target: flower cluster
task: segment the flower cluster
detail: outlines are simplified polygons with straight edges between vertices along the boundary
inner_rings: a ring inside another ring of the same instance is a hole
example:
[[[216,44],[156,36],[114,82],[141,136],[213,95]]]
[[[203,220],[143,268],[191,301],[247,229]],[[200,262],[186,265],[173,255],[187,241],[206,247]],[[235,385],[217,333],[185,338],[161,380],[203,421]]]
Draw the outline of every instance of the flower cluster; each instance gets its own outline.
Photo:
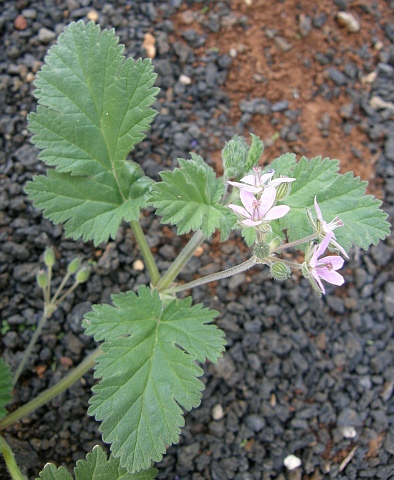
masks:
[[[314,203],[316,219],[307,208],[308,218],[314,232],[312,236],[300,241],[285,245],[275,245],[275,241],[267,242],[265,233],[271,232],[270,222],[283,217],[290,211],[290,207],[286,205],[276,205],[277,201],[282,200],[290,193],[291,184],[296,178],[284,177],[274,178],[274,169],[263,174],[259,168],[254,168],[253,174],[245,176],[238,182],[229,181],[228,183],[238,188],[240,192],[240,199],[243,206],[232,204],[227,205],[237,214],[239,225],[243,227],[254,227],[259,232],[258,241],[254,250],[258,263],[265,263],[271,267],[271,273],[275,279],[280,280],[287,278],[290,274],[289,266],[300,269],[305,277],[309,280],[314,291],[319,295],[326,292],[321,280],[340,286],[344,283],[344,277],[337,272],[343,265],[344,261],[339,255],[331,255],[321,258],[328,248],[335,252],[339,252],[348,259],[346,251],[339,245],[333,232],[338,227],[343,226],[343,222],[337,217],[329,223],[324,220],[315,196]],[[305,261],[300,265],[275,257],[275,253],[293,245],[309,242],[317,239],[319,243],[311,242],[306,251]],[[274,273],[280,269],[280,277]]]
[[[229,181],[228,183],[236,187],[240,190],[240,197],[243,207],[232,204],[227,205],[238,215],[240,225],[246,227],[258,227],[262,231],[270,231],[269,222],[281,218],[289,212],[290,207],[284,205],[276,206],[277,201],[284,198],[283,192],[278,197],[278,187],[283,184],[289,184],[295,180],[294,178],[282,177],[272,180],[274,169],[262,175],[260,168],[254,168],[253,174],[243,177],[240,182],[233,182]]]

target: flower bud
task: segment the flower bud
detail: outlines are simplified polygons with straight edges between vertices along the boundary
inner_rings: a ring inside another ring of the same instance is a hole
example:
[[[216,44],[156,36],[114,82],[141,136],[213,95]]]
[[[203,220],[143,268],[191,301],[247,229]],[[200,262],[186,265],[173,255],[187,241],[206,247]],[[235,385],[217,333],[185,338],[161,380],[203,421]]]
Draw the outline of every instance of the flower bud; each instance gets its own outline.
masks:
[[[72,274],[76,273],[80,267],[81,263],[81,262],[80,258],[75,258],[69,263],[67,269],[67,273]]]
[[[270,271],[272,278],[273,278],[278,281],[283,281],[290,277],[291,273],[291,271],[289,267],[284,263],[280,261],[277,261],[270,266]]]
[[[277,249],[277,248],[281,246],[283,242],[281,238],[278,236],[276,236],[270,240],[269,243],[271,253],[275,252]]]
[[[289,194],[291,190],[292,184],[289,182],[283,182],[285,183],[281,183],[276,189],[276,201],[280,201],[286,198]]]
[[[42,270],[41,270],[37,273],[36,278],[37,282],[40,288],[45,288],[48,284],[48,276],[46,272]]]
[[[55,261],[55,257],[53,248],[51,247],[47,247],[44,253],[44,262],[46,266],[50,268],[54,265]]]
[[[82,283],[86,282],[89,278],[91,271],[91,267],[89,266],[84,266],[77,272],[76,276],[76,280],[78,283]]]
[[[271,249],[269,244],[264,242],[260,242],[262,243],[258,243],[254,246],[254,250],[253,252],[258,262],[264,262],[267,257],[271,254]]]

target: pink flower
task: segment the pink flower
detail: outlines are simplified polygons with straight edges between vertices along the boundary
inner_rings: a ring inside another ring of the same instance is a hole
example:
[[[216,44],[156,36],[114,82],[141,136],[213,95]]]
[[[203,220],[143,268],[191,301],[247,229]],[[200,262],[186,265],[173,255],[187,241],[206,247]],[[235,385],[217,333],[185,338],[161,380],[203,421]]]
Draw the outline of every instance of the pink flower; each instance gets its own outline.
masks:
[[[321,210],[317,202],[316,195],[314,199],[314,204],[318,222],[317,223],[313,222],[316,232],[326,237],[330,232],[332,235],[330,243],[332,247],[339,251],[347,258],[349,258],[346,252],[339,244],[336,240],[335,233],[334,235],[333,230],[337,228],[344,225],[342,221],[337,217],[333,219],[329,224],[323,218]]]
[[[309,271],[315,281],[314,283],[309,275],[313,287],[319,292],[325,294],[325,289],[320,279],[322,279],[332,284],[340,286],[344,283],[344,277],[335,271],[343,267],[344,260],[339,256],[328,256],[321,259],[320,258],[327,248],[332,239],[333,233],[329,232],[324,238],[320,245],[316,245],[312,256],[308,264]]]
[[[244,189],[240,190],[240,197],[244,207],[231,204],[227,205],[241,218],[241,225],[248,227],[257,226],[261,225],[262,223],[281,218],[288,213],[290,207],[284,205],[282,206],[274,206],[276,197],[276,188],[269,187],[264,190],[261,196],[257,198],[250,192]]]
[[[272,180],[271,179],[275,172],[274,170],[271,170],[266,173],[261,175],[261,170],[257,167],[253,168],[254,173],[246,176],[241,179],[240,182],[235,182],[229,181],[228,183],[240,189],[254,194],[258,194],[262,193],[265,188],[271,187],[275,188],[284,183],[294,182],[295,178],[284,177],[280,177],[276,179]]]

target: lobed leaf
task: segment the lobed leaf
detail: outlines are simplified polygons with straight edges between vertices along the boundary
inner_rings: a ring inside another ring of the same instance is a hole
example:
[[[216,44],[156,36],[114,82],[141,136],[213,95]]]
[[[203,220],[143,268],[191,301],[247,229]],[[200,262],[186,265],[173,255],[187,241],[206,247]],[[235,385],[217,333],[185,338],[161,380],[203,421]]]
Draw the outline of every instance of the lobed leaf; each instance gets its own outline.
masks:
[[[335,234],[339,243],[345,250],[349,250],[352,245],[366,249],[372,244],[376,245],[380,239],[384,239],[390,233],[390,226],[386,219],[388,215],[380,209],[381,202],[371,195],[365,195],[367,183],[355,177],[351,171],[343,175],[338,173],[339,167],[339,161],[318,157],[309,160],[303,156],[290,174],[297,179],[293,182],[290,195],[283,202],[291,207],[290,212],[279,221],[282,229],[287,229],[290,241],[297,240],[313,233],[305,212],[305,207],[309,207],[314,214],[313,202],[316,194],[325,221],[329,222],[338,216],[345,225],[335,230]]]
[[[101,447],[95,446],[92,451],[86,455],[86,460],[78,460],[74,469],[75,480],[153,480],[156,476],[158,472],[155,468],[150,468],[135,474],[129,473],[120,464],[119,460],[110,455],[108,460],[106,454]],[[37,480],[74,480],[65,467],[57,467],[52,464],[47,464]]]
[[[195,154],[191,154],[192,160],[178,159],[180,167],[170,172],[161,172],[162,181],[152,186],[150,198],[148,204],[155,207],[158,215],[162,216],[162,222],[177,225],[178,234],[183,234],[200,229],[206,237],[210,237],[214,231],[218,228],[225,232],[223,240],[228,237],[233,223],[233,216],[228,208],[220,204],[219,200],[225,191],[221,179],[216,178],[215,172],[204,161],[201,157]]]
[[[132,162],[126,162],[127,155],[143,137],[156,113],[151,106],[159,89],[152,87],[156,77],[150,59],[134,61],[123,56],[124,46],[119,45],[113,30],[100,31],[100,27],[92,22],[85,24],[81,21],[68,25],[60,36],[57,45],[51,48],[35,82],[37,88],[34,93],[39,103],[36,113],[31,113],[28,117],[30,131],[34,134],[31,141],[42,151],[39,157],[48,165],[56,168],[56,176],[40,176],[29,182],[26,190],[37,207],[44,210],[44,215],[56,223],[71,219],[66,226],[66,234],[94,240],[96,244],[114,235],[115,225],[119,226],[123,213],[130,209],[134,212],[128,216],[137,219],[137,214],[147,190],[141,189],[138,196],[131,195],[131,190],[138,179],[128,173]],[[113,204],[114,216],[111,226],[104,235],[101,229],[105,212],[109,211],[108,204]],[[98,221],[86,221],[84,210],[90,207],[89,200],[96,204],[90,216],[99,215]],[[85,188],[89,191],[81,197],[89,196],[87,204],[83,205],[79,196],[74,193]],[[99,192],[105,206],[99,207],[95,199],[91,199],[94,191]],[[80,207],[68,210],[73,198]],[[55,195],[62,182],[62,196]],[[66,210],[64,215],[52,213]],[[110,188],[102,188],[109,183]]]
[[[217,312],[208,310],[200,305],[191,306],[191,298],[175,300],[164,307],[157,292],[141,285],[136,295],[133,291],[112,296],[114,306],[104,305],[93,306],[93,311],[86,315],[84,323],[86,334],[93,335],[96,340],[105,340],[102,347],[105,353],[98,358],[95,375],[101,378],[100,383],[93,388],[94,393],[88,413],[95,416],[100,422],[104,441],[111,443],[111,450],[129,472],[133,473],[149,467],[152,461],[159,461],[168,446],[178,441],[180,429],[184,424],[182,408],[188,410],[199,405],[204,384],[197,378],[204,372],[194,361],[203,361],[207,358],[214,363],[224,350],[224,333],[211,323]]]

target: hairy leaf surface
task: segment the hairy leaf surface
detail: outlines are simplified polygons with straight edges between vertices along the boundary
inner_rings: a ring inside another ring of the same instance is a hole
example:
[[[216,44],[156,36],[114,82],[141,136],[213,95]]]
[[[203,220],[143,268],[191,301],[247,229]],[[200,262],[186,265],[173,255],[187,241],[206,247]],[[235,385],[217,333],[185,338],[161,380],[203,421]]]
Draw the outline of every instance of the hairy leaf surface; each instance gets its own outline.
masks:
[[[282,229],[287,229],[290,241],[297,240],[313,233],[305,212],[305,207],[309,207],[314,215],[315,211],[313,205],[315,194],[322,212],[324,220],[329,222],[338,216],[345,225],[335,230],[335,234],[340,245],[347,251],[353,245],[366,249],[372,244],[376,245],[380,239],[384,239],[389,233],[390,224],[386,221],[387,215],[379,208],[382,203],[371,195],[365,195],[367,183],[355,177],[351,171],[343,175],[338,173],[339,167],[339,161],[318,157],[309,160],[303,157],[290,173],[297,180],[293,182],[290,195],[283,202],[291,207],[290,213],[279,220]]]
[[[87,334],[94,336],[96,340],[104,340],[102,347],[105,353],[98,358],[95,376],[102,379],[93,389],[94,395],[88,412],[102,422],[101,427],[104,441],[111,443],[111,450],[129,472],[136,472],[149,467],[152,461],[159,461],[168,446],[178,441],[180,429],[184,424],[182,408],[188,410],[199,405],[204,384],[197,378],[204,372],[195,362],[208,360],[215,362],[224,349],[224,333],[211,323],[217,313],[199,305],[191,306],[191,297],[181,300],[174,300],[164,307],[157,292],[141,285],[136,295],[133,291],[112,296],[114,306],[104,305],[93,306],[93,312],[87,314],[84,323]]]
[[[30,131],[34,133],[31,141],[42,151],[39,157],[48,165],[56,168],[56,175],[35,177],[27,186],[26,190],[38,208],[43,209],[46,216],[56,223],[71,219],[65,226],[66,233],[76,238],[82,236],[86,239],[93,239],[96,244],[114,234],[114,226],[103,235],[101,228],[103,214],[112,213],[114,217],[112,224],[120,226],[125,211],[130,211],[128,219],[138,220],[138,212],[147,189],[139,190],[139,196],[130,194],[134,184],[141,176],[136,177],[129,171],[138,169],[136,165],[125,159],[136,143],[142,140],[156,112],[150,108],[158,91],[153,86],[156,76],[153,72],[150,60],[141,60],[126,59],[122,54],[124,47],[119,44],[113,30],[100,31],[100,27],[91,22],[86,25],[81,21],[69,25],[59,37],[58,44],[50,49],[35,82],[37,89],[34,93],[39,103],[36,113],[31,113],[28,118]],[[87,222],[83,211],[90,208],[95,194],[100,194],[102,206],[97,201],[91,213],[102,218],[98,222]],[[55,195],[61,182],[65,185],[60,196]],[[79,208],[69,209],[74,196]],[[81,188],[87,190],[77,197],[74,192]],[[65,210],[64,215],[54,215],[53,211]]]
[[[215,172],[204,161],[200,156],[193,154],[191,160],[178,159],[180,167],[168,172],[161,172],[162,181],[152,187],[149,203],[157,209],[157,214],[163,217],[161,222],[177,225],[178,234],[183,234],[200,229],[206,237],[210,237],[217,228],[224,232],[224,239],[228,238],[229,233],[233,222],[230,210],[219,203],[220,198],[224,192],[224,187],[221,179],[216,178]]]

